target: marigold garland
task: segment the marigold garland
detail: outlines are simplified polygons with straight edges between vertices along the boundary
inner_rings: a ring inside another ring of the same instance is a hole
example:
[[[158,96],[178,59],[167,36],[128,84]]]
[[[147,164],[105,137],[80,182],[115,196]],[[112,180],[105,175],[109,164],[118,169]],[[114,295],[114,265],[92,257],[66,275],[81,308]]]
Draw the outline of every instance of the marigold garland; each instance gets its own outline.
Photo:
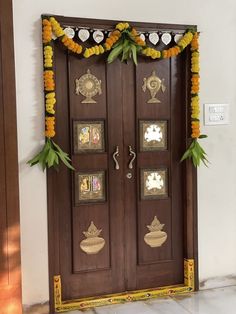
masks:
[[[53,56],[52,33],[69,50],[74,53],[82,56],[88,58],[94,55],[99,55],[109,51],[108,63],[113,62],[117,57],[121,56],[121,61],[125,61],[131,58],[137,65],[137,54],[156,59],[163,59],[178,56],[187,46],[191,45],[191,131],[192,142],[180,161],[188,158],[192,159],[194,166],[199,166],[201,161],[205,164],[207,161],[205,152],[199,144],[197,140],[206,136],[200,134],[200,121],[199,116],[200,112],[199,101],[199,89],[200,85],[199,66],[199,43],[198,39],[199,35],[196,31],[187,31],[175,46],[168,48],[161,51],[147,46],[145,42],[141,38],[135,28],[130,27],[129,23],[118,23],[114,29],[105,40],[103,44],[96,45],[84,48],[72,39],[67,36],[60,24],[53,16],[42,20],[42,39],[44,46],[43,50],[44,60],[44,80],[45,102],[45,130],[46,142],[41,152],[31,160],[29,162],[31,166],[40,163],[43,169],[53,167],[57,168],[61,160],[69,169],[74,169],[70,163],[70,159],[67,153],[63,152],[60,148],[52,139],[55,135],[55,107],[56,103],[55,82],[53,67]]]
[[[44,44],[49,43],[51,41],[52,37],[52,27],[50,21],[47,19],[43,19],[42,23],[43,25],[43,30],[42,37],[43,37],[42,39]]]
[[[198,39],[198,32],[193,35],[194,40],[191,44],[191,52],[192,50],[191,59],[191,71],[192,75],[191,80],[191,120],[191,124],[192,132],[191,137],[194,139],[199,138],[200,134],[200,121],[199,116],[200,112],[199,101],[199,95],[198,97],[200,82],[199,83],[200,78],[199,73],[200,69],[199,64],[199,55],[198,46],[199,48]]]
[[[51,68],[53,65],[53,51],[51,46],[48,45],[44,47],[44,67],[47,68]]]
[[[51,45],[52,39],[52,29],[58,36],[62,36],[65,38],[64,32],[57,21],[53,18],[49,19],[43,19],[42,24],[42,40],[44,45],[43,50],[44,73],[43,74],[44,81],[45,103],[45,133],[46,141],[44,146],[42,150],[32,159],[28,163],[32,166],[39,163],[43,169],[53,167],[57,169],[60,161],[64,163],[70,169],[74,170],[70,163],[70,159],[67,153],[63,152],[61,149],[52,139],[56,135],[55,128],[55,107],[56,103],[55,84],[54,74],[53,67],[53,49]],[[82,52],[82,47],[77,44],[71,44],[71,41],[66,41],[67,37],[65,41],[68,45],[68,49],[72,50],[73,52],[80,53]]]
[[[193,140],[189,147],[183,156],[181,161],[188,158],[192,160],[195,167],[199,166],[201,161],[206,165],[208,161],[206,157],[206,153],[200,145],[197,140],[200,138],[205,138],[207,135],[201,135],[200,130],[200,113],[199,96],[200,78],[199,73],[200,69],[199,62],[199,43],[198,38],[199,36],[197,32],[195,32],[191,41],[191,74],[192,72],[191,81],[191,137]]]
[[[180,53],[190,44],[192,39],[193,39],[193,35],[191,31],[188,31],[178,43],[177,45],[168,49],[160,51],[156,49],[149,47],[148,47],[141,51],[143,55],[150,57],[153,59],[166,58],[170,58],[176,56]]]

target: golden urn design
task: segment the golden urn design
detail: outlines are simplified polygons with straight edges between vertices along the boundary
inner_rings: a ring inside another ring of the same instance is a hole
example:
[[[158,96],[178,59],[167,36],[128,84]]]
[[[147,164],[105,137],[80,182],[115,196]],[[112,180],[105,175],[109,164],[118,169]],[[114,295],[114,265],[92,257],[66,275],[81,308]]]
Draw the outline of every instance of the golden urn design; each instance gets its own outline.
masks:
[[[81,250],[90,255],[91,254],[96,254],[103,249],[103,248],[105,244],[105,240],[101,237],[99,237],[99,236],[102,231],[102,229],[98,230],[94,223],[92,221],[87,231],[84,231],[83,234],[85,235],[86,239],[85,239],[80,242],[80,246]]]
[[[151,225],[148,225],[147,228],[148,228],[150,232],[146,234],[145,233],[144,239],[145,243],[151,247],[154,248],[162,246],[162,245],[167,239],[167,233],[163,231],[162,230],[164,226],[164,224],[161,224],[159,220],[158,221],[157,216],[155,216],[153,221],[152,221]]]
[[[77,95],[81,94],[86,97],[85,98],[81,103],[85,103],[89,104],[94,103],[98,103],[92,98],[98,94],[101,95],[102,93],[101,84],[101,80],[98,80],[97,77],[92,74],[91,73],[89,69],[88,69],[86,74],[82,75],[80,78],[75,80],[76,85],[76,89],[75,91]]]
[[[148,103],[160,103],[160,100],[156,98],[156,95],[159,91],[161,89],[163,93],[165,92],[166,88],[164,84],[164,79],[160,79],[156,74],[155,70],[153,70],[151,76],[147,77],[149,78],[144,78],[143,81],[144,82],[142,88],[145,93],[147,88],[148,89],[150,93],[151,97],[147,102]]]

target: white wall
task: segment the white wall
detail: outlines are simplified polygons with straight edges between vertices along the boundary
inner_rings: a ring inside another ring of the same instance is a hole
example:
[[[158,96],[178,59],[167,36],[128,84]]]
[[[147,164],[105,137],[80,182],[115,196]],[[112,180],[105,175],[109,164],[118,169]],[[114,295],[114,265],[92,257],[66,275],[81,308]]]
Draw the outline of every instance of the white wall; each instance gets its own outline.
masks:
[[[229,103],[231,107],[231,122],[229,126],[209,127],[203,127],[203,133],[209,134],[209,139],[203,141],[211,163],[209,169],[202,167],[199,171],[199,238],[200,280],[204,280],[212,277],[236,275],[236,162],[236,108],[236,81],[235,77],[236,69],[236,41],[235,37],[236,23],[236,0],[201,0],[197,1],[189,0],[169,1],[151,0],[147,1],[127,0],[112,1],[104,0],[93,0],[87,1],[69,0],[65,1],[47,0],[34,1],[30,0],[13,0],[14,8],[15,51],[16,69],[18,125],[19,156],[20,170],[20,194],[21,216],[23,288],[23,304],[31,304],[48,300],[47,222],[46,191],[46,176],[38,167],[29,168],[25,163],[39,148],[43,142],[43,94],[42,77],[41,30],[40,14],[45,13],[69,16],[86,17],[106,19],[129,20],[152,22],[197,24],[201,33],[201,103]]]

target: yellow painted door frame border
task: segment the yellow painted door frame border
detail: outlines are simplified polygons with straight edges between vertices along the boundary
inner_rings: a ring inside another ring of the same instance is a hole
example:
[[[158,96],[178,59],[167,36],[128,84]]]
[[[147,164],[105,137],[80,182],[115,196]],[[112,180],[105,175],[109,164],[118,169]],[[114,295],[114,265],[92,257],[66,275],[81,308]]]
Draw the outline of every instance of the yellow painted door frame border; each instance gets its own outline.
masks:
[[[171,286],[167,286],[154,289],[148,289],[107,295],[102,296],[71,300],[62,301],[62,288],[61,277],[60,275],[54,276],[54,301],[55,313],[63,312],[75,310],[81,310],[100,306],[123,303],[150,299],[160,297],[168,296],[185,293],[193,292],[195,288],[194,275],[194,259],[184,259],[184,284]]]

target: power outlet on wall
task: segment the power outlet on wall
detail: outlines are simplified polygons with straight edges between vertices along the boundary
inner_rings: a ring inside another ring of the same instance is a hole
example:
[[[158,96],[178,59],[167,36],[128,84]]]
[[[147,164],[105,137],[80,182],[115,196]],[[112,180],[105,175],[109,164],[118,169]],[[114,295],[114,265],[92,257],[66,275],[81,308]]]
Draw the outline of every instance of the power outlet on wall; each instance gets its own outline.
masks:
[[[204,104],[204,121],[205,125],[225,125],[229,124],[229,104]]]

